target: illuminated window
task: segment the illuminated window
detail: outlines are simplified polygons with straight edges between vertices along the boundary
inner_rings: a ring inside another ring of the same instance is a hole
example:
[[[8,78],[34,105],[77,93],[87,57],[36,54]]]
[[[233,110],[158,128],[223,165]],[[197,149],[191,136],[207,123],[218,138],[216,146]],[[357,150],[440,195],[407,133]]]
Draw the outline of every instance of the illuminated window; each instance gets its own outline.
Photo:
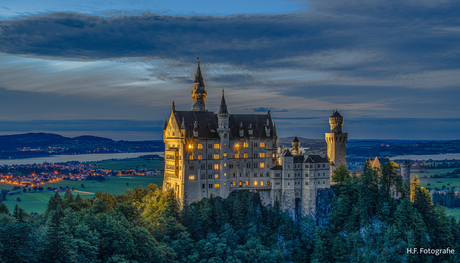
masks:
[[[254,181],[254,185],[257,186],[258,182],[257,184],[257,181]]]
[[[242,181],[239,181],[239,185],[241,188],[242,184]]]
[[[226,186],[227,184],[225,181],[224,185]]]
[[[215,174],[215,179],[218,179],[219,177],[219,175],[217,174]]]
[[[265,153],[261,153],[259,154],[260,158],[265,158]]]
[[[226,167],[226,163],[224,163],[224,167]]]
[[[214,154],[214,159],[219,159],[219,155],[218,154]]]
[[[239,148],[240,147],[239,143],[237,143],[234,145],[235,148]]]
[[[248,147],[248,143],[246,142],[244,142],[243,145],[243,147],[247,148]]]
[[[262,181],[261,180],[260,186],[264,186],[264,182]]]
[[[218,144],[214,144],[214,149],[219,149],[220,147],[220,145]]]
[[[247,158],[248,156],[248,154],[246,152],[244,155],[244,158]]]
[[[192,154],[191,156],[190,154],[190,160],[193,160],[194,159]]]
[[[246,181],[245,184],[247,187],[249,185],[248,181]]]
[[[193,150],[194,147],[193,144],[189,144],[188,147],[188,149]]]
[[[267,186],[271,185],[270,184],[270,181],[267,181]]]
[[[195,176],[193,175],[189,175],[189,180],[195,180]]]
[[[197,147],[198,149],[202,149],[203,147],[203,145],[202,144],[198,144]]]
[[[202,160],[202,155],[198,155],[198,160]]]
[[[214,169],[217,170],[219,169],[219,164],[214,164]]]
[[[223,153],[223,157],[227,157],[227,153]]]
[[[265,147],[265,143],[264,142],[260,142],[260,147]]]
[[[226,173],[224,173],[224,176],[226,176]]]
[[[234,156],[236,156],[234,158],[238,159],[239,158],[239,154],[235,154]]]
[[[236,186],[236,182],[233,182],[233,186]]]

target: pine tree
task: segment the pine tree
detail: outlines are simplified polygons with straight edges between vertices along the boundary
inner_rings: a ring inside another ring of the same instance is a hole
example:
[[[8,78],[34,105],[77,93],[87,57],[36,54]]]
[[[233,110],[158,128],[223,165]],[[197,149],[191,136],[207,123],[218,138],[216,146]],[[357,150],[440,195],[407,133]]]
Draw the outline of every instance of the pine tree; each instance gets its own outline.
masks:
[[[9,214],[9,210],[7,206],[1,201],[0,202],[0,214]]]
[[[55,210],[53,210],[49,213],[48,230],[47,230],[43,254],[42,255],[42,262],[58,263],[61,262],[76,262],[75,257],[74,251],[71,249],[72,245],[72,241],[70,236],[66,235],[64,231],[63,217],[60,204],[58,205]]]

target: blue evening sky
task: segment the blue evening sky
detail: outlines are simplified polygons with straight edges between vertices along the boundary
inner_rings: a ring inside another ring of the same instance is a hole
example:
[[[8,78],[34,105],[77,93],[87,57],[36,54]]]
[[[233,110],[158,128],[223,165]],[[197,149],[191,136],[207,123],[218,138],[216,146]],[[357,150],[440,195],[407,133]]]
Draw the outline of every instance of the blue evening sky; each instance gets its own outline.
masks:
[[[460,86],[460,2],[452,0],[440,1],[353,0],[265,1],[119,1],[115,0],[51,1],[0,1],[0,134],[7,134],[44,131],[70,136],[89,134],[117,139],[138,140],[161,139],[164,120],[170,115],[172,101],[176,101],[176,109],[188,111],[191,107],[190,91],[196,66],[196,57],[201,57],[202,69],[208,94],[207,105],[209,110],[216,111],[220,101],[221,89],[225,87],[229,113],[262,113],[271,110],[281,137],[296,135],[309,138],[323,138],[329,127],[328,118],[335,108],[345,117],[345,129],[351,139],[459,139]]]

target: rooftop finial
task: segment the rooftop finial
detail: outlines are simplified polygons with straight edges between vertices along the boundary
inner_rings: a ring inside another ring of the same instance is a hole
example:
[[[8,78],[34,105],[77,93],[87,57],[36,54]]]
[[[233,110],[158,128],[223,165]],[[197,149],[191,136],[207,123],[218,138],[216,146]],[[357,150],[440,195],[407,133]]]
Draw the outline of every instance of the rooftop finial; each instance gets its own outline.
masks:
[[[175,110],[175,102],[173,100],[172,105],[172,110]]]

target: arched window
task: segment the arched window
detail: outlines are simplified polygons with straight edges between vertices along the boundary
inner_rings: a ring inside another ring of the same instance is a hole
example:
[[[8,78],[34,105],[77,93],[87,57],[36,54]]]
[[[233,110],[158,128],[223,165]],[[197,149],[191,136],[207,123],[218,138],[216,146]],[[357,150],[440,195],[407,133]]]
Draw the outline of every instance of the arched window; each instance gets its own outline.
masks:
[[[251,163],[249,161],[247,164],[247,168],[251,168]]]
[[[203,164],[205,163],[201,164],[201,169],[204,170],[205,168],[205,164]]]
[[[208,164],[208,170],[212,170],[212,164]]]

